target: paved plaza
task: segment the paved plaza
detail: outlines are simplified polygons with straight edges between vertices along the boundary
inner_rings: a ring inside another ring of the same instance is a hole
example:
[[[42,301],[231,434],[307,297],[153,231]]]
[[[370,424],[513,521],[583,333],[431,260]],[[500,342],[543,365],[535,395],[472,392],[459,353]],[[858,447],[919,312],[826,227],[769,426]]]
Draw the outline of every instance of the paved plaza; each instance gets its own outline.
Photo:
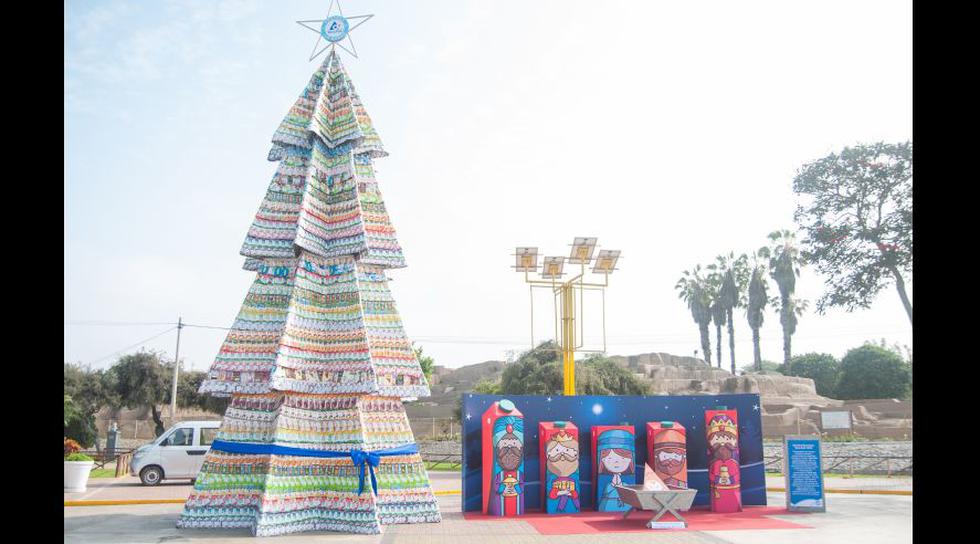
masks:
[[[823,514],[774,516],[809,528],[752,530],[595,533],[560,535],[561,543],[612,542],[623,544],[637,542],[690,543],[773,543],[856,542],[863,544],[911,542],[912,497],[891,495],[828,494],[828,512]],[[182,508],[182,504],[142,504],[136,505],[64,507],[64,541],[73,544],[191,542],[220,544],[227,543],[254,543],[258,541],[246,530],[179,530],[174,526]],[[261,538],[260,542],[369,543],[394,543],[475,544],[495,542],[520,543],[555,542],[556,536],[539,534],[532,524],[523,520],[465,520],[460,510],[460,496],[456,494],[439,494],[438,498],[444,520],[439,524],[397,525],[386,527],[384,534],[371,536],[319,533]],[[184,480],[151,488],[140,486],[135,478],[107,479],[92,479],[86,493],[65,494],[65,500],[174,499],[186,497],[191,488]],[[431,472],[432,484],[437,493],[459,490],[459,472]],[[784,494],[770,491],[768,499],[770,505],[784,505]]]

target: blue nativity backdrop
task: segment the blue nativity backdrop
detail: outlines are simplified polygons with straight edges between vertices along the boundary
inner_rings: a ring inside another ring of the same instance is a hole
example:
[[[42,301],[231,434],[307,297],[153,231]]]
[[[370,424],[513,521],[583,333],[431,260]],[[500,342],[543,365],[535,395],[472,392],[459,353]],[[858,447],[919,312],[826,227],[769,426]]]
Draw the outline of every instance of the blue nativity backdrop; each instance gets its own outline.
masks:
[[[694,506],[709,505],[707,465],[707,445],[704,426],[704,411],[719,406],[725,406],[738,412],[742,504],[747,505],[766,505],[766,498],[760,403],[759,394],[743,394],[687,396],[542,396],[464,394],[462,407],[463,435],[462,508],[464,512],[481,510],[482,490],[482,454],[481,415],[495,402],[505,398],[510,399],[524,416],[525,490],[525,506],[528,510],[541,509],[541,494],[538,423],[542,421],[571,421],[578,427],[580,435],[580,477],[582,510],[594,510],[593,497],[591,427],[600,424],[611,425],[625,423],[634,426],[636,435],[636,483],[642,483],[646,458],[646,423],[650,421],[677,421],[687,429],[687,454],[689,486],[698,490]]]

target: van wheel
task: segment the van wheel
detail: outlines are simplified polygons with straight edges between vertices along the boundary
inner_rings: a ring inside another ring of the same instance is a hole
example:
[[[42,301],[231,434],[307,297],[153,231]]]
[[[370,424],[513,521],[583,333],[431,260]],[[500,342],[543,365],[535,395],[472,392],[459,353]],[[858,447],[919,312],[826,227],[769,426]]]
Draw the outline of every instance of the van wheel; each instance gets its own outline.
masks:
[[[158,466],[149,466],[140,471],[140,477],[141,481],[144,485],[153,486],[157,485],[160,483],[164,476],[162,468]]]

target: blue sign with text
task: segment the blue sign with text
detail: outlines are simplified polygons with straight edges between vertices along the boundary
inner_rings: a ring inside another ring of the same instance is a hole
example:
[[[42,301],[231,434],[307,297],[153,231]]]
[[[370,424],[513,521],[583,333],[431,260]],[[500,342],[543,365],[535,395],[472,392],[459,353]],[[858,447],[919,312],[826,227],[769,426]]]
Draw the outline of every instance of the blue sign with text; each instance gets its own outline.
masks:
[[[784,441],[784,450],[786,462],[786,493],[787,509],[796,511],[825,512],[825,502],[822,472],[821,447],[819,436],[785,436]]]

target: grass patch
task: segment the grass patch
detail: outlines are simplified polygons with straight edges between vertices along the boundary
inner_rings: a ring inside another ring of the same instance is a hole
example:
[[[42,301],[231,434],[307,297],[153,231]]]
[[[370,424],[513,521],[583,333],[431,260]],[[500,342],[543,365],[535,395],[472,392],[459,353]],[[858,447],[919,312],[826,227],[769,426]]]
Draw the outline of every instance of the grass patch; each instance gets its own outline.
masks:
[[[93,469],[90,473],[90,478],[115,478],[115,469],[101,468],[103,469]]]

